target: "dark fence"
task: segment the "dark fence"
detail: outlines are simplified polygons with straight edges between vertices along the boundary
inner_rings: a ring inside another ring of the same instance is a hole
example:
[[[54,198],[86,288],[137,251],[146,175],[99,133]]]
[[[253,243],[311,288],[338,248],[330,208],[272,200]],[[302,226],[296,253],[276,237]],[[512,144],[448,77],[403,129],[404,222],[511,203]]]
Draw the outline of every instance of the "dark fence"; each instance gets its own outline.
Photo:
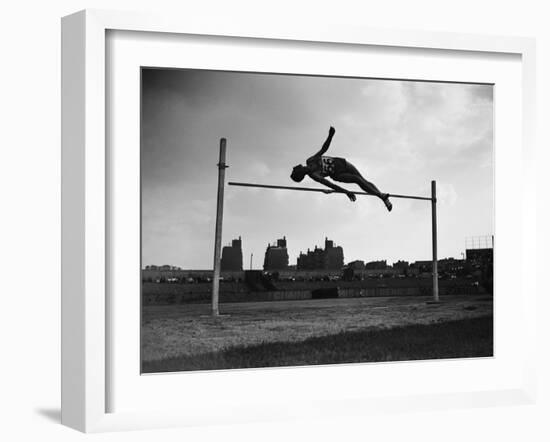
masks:
[[[282,290],[268,290],[263,284],[260,290],[251,290],[246,283],[222,283],[220,291],[220,303],[292,300],[369,297],[412,296],[432,296],[432,286],[428,283],[404,286],[400,281],[396,284],[387,284],[371,285],[355,287],[340,283],[333,282],[321,287],[316,284],[313,288],[307,289],[298,284],[295,290],[288,289]],[[197,284],[194,290],[189,290],[190,287],[177,284],[165,284],[143,283],[142,288],[142,295],[143,305],[164,305],[194,303],[209,303],[211,299],[211,284]],[[492,294],[485,284],[459,283],[440,281],[440,295],[463,295]]]

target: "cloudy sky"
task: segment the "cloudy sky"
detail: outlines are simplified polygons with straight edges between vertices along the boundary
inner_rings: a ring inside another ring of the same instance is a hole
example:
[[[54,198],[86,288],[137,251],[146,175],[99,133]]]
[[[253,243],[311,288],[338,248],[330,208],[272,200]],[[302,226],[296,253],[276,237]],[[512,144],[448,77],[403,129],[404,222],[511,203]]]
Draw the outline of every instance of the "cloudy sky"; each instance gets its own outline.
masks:
[[[346,158],[383,192],[429,196],[431,179],[437,180],[438,202],[439,257],[461,257],[466,237],[493,234],[493,86],[483,85],[259,74],[188,70],[143,69],[142,78],[142,119],[141,142],[142,180],[142,264],[167,264],[196,269],[211,268],[213,259],[219,138],[227,137],[227,161],[226,180],[285,185],[297,185],[288,178],[292,168],[319,150],[332,124],[337,133],[326,155]],[[295,264],[298,253],[322,244],[326,235],[344,248],[345,261],[387,259],[389,263],[402,258],[411,261],[431,258],[431,219],[430,202],[393,199],[393,212],[388,212],[381,201],[372,197],[359,197],[354,204],[344,195],[226,187],[223,232],[223,245],[242,235],[245,268],[249,267],[250,254],[254,255],[254,269],[262,267],[266,244],[286,235],[291,264]],[[318,186],[306,177],[303,186]]]

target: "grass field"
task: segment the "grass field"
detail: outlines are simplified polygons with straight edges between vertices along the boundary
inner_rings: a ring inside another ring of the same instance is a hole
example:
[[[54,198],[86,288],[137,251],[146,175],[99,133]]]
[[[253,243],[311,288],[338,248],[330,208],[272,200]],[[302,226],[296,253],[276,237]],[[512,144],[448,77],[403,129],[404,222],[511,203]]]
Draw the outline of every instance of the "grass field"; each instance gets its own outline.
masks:
[[[143,308],[142,323],[142,372],[149,372],[336,363],[483,356],[492,356],[492,296],[448,296],[437,304],[427,304],[429,297],[388,298],[361,298],[229,304],[223,305],[222,314],[229,315],[218,318],[209,317],[209,305],[152,306]]]
[[[158,361],[145,362],[143,368],[143,372],[158,372],[287,366],[295,366],[363,362],[400,361],[470,357],[485,357],[493,355],[493,320],[491,316],[425,325],[412,325],[387,329],[344,332],[333,335],[309,338],[301,342],[284,342],[266,343],[249,346],[239,346],[220,351],[187,356],[174,357]]]

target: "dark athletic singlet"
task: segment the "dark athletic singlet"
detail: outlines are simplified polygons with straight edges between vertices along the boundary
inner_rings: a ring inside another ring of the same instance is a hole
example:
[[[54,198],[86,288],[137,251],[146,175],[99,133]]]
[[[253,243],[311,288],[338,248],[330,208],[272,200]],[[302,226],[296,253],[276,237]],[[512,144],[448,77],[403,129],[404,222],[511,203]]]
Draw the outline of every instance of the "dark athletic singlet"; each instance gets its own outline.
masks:
[[[346,169],[346,160],[342,158],[323,156],[309,158],[307,163],[315,168],[315,170],[320,172],[323,177],[336,175],[345,171]]]

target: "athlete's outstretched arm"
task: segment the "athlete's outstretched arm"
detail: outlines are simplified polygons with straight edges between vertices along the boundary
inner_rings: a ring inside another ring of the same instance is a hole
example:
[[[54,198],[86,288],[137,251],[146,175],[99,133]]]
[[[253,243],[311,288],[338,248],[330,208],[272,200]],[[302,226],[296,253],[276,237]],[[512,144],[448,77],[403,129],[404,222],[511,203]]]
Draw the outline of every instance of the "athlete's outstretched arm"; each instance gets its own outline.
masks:
[[[314,180],[338,192],[340,192],[346,194],[351,201],[355,201],[357,199],[356,198],[355,194],[348,190],[339,186],[332,182],[326,179],[319,174],[317,173],[310,173],[309,176]]]
[[[335,133],[335,129],[331,126],[329,130],[329,134],[322,147],[321,150],[316,153],[313,157],[320,156],[321,156],[328,150],[333,137]]]

